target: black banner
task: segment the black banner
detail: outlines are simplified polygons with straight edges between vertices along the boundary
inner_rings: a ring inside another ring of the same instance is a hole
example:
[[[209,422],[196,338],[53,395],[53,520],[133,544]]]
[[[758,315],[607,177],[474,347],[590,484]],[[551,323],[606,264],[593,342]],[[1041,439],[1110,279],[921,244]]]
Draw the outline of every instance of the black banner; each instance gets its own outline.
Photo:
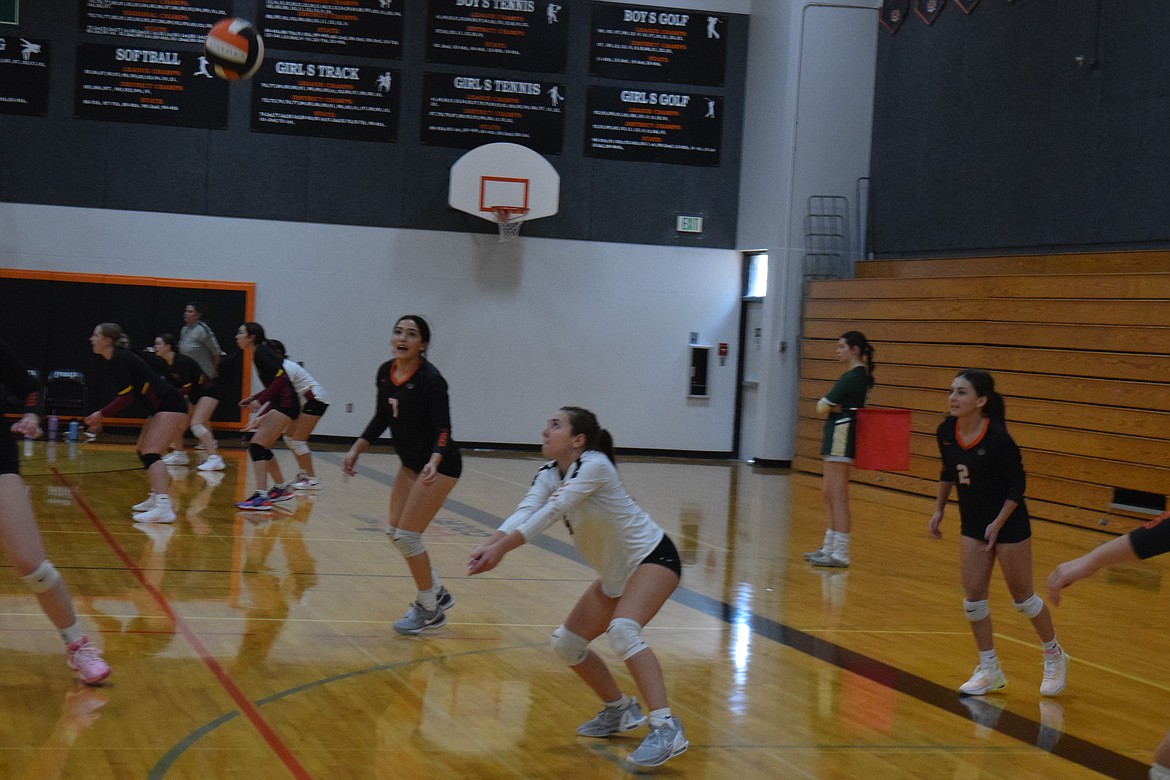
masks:
[[[597,76],[635,80],[719,86],[724,82],[727,45],[727,16],[698,11],[599,3],[593,3],[590,74]]]
[[[269,48],[396,60],[401,57],[403,30],[403,0],[284,0],[264,0],[259,22],[265,43]]]
[[[398,111],[400,88],[399,71],[381,67],[326,64],[285,59],[266,59],[254,80],[252,104],[252,131],[258,132],[355,140],[390,142],[397,139]]]
[[[568,5],[538,0],[428,0],[427,61],[470,67],[496,67],[545,72],[565,72],[569,15]]]
[[[230,15],[233,0],[80,0],[80,30],[85,33],[180,42],[202,43],[211,27],[217,22]]]
[[[19,37],[0,37],[0,113],[35,116],[46,116],[49,84],[50,45],[48,40],[30,39]]]
[[[717,166],[720,160],[723,99],[717,96],[590,85],[588,92],[585,152],[587,156],[619,160],[707,166]]]
[[[487,143],[504,141],[521,144],[543,154],[558,154],[562,152],[564,125],[563,112],[566,91],[563,83],[533,81],[522,76],[502,78],[496,73],[473,75],[425,73],[421,135],[422,143],[461,148],[471,148]]]
[[[228,82],[212,77],[204,56],[197,53],[156,47],[146,48],[119,47],[111,45],[78,43],[75,78],[75,114],[76,118],[216,129],[224,129],[227,125]]]

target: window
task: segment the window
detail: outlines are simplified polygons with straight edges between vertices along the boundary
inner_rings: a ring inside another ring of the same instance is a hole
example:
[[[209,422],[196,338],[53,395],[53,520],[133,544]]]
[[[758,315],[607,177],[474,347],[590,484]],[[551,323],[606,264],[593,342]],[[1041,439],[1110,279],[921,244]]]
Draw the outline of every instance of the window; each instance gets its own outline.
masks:
[[[768,278],[768,255],[764,253],[745,253],[745,265],[743,298],[748,299],[761,299],[766,298]]]

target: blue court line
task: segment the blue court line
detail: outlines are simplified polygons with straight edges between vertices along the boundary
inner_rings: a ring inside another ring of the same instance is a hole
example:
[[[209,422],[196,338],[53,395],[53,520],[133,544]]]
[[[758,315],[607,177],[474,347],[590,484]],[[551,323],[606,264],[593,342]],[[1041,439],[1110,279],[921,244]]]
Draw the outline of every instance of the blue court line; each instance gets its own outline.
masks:
[[[926,704],[967,719],[973,715],[955,691],[886,663],[770,619],[759,616],[680,585],[670,599],[729,625],[747,625],[753,634],[847,671]],[[1148,765],[1104,747],[1066,733],[1060,733],[1053,744],[1046,744],[1055,737],[1037,721],[1005,710],[993,715],[994,720],[980,724],[1006,736],[1091,770],[1119,780],[1147,780]],[[183,751],[215,728],[238,716],[238,711],[233,711],[195,731],[169,751],[150,773],[150,780],[159,780]],[[259,706],[320,685],[354,676],[429,660],[416,659],[346,673],[303,685],[256,701]],[[484,510],[448,498],[444,506],[494,531],[504,520]],[[573,544],[542,535],[527,543],[556,555],[585,564]],[[389,486],[394,482],[390,475],[359,466],[359,474]],[[334,453],[314,453],[317,458],[339,465],[342,458]],[[513,648],[495,648],[454,654],[460,656]],[[967,697],[982,702],[981,697]]]

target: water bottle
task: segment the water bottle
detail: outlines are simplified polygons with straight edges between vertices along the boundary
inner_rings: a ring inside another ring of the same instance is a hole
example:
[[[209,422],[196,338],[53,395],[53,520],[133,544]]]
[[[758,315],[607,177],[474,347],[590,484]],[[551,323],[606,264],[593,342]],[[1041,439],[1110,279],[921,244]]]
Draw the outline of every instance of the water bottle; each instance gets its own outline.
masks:
[[[48,433],[48,438],[51,440],[57,437],[59,425],[59,419],[55,411],[48,417],[48,425],[47,429]]]
[[[71,420],[68,427],[67,436],[67,441],[74,442],[78,441],[79,431],[79,422],[76,420]]]

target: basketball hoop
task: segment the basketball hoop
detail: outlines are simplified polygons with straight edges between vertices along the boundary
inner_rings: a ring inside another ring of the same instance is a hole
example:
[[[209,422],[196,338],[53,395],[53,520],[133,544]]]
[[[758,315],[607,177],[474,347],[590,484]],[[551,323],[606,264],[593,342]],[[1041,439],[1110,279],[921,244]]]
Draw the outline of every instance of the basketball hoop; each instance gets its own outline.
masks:
[[[520,229],[528,213],[529,209],[525,207],[507,206],[495,206],[491,209],[495,216],[499,232],[499,241],[503,242],[513,240],[518,236]]]

